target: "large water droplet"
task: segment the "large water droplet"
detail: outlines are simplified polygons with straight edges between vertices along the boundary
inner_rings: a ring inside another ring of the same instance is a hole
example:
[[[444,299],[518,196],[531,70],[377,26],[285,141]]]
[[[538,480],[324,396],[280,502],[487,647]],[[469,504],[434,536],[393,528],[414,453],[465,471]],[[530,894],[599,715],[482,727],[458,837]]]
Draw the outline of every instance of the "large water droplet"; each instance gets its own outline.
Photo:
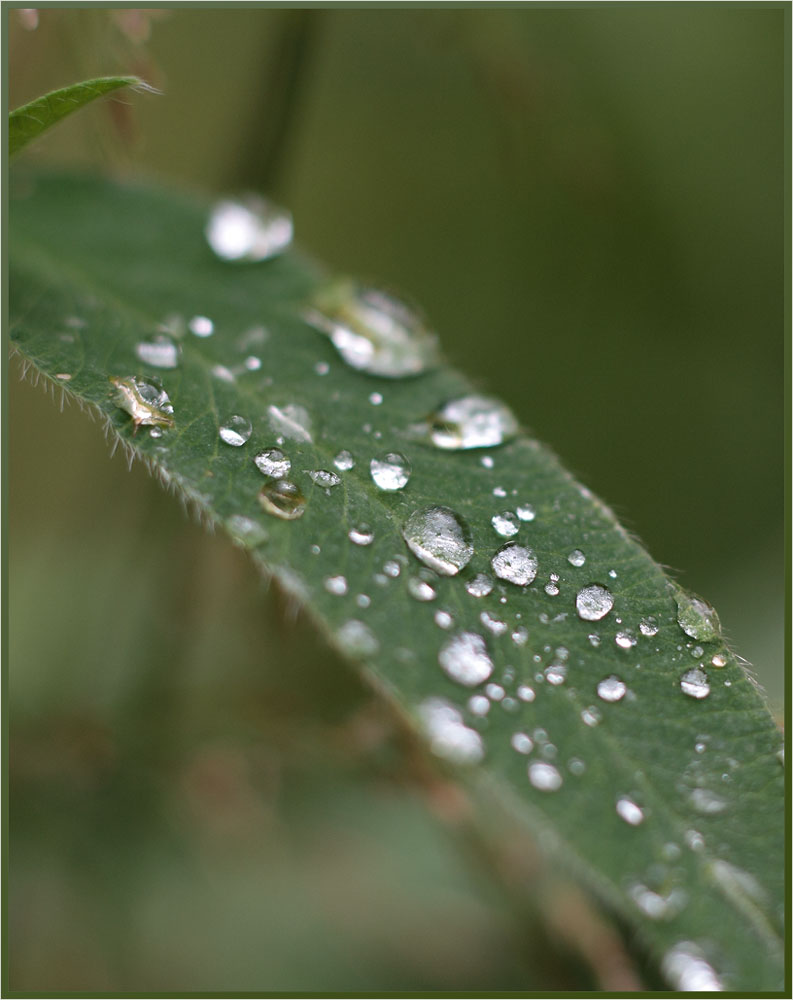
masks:
[[[417,375],[438,363],[438,340],[417,312],[384,291],[347,282],[339,282],[320,293],[305,318],[314,328],[327,335],[345,362],[355,369],[383,377],[396,378]]]
[[[407,520],[402,532],[405,541],[410,549],[423,563],[442,575],[454,576],[469,563],[474,551],[469,528],[464,520],[455,512],[449,508],[440,506],[432,506],[414,511]]]
[[[531,583],[536,576],[538,565],[536,556],[532,549],[510,542],[500,548],[493,557],[491,561],[492,569],[498,578],[520,586],[525,586]]]
[[[639,826],[644,820],[644,812],[636,803],[626,796],[621,796],[616,803],[616,811],[619,817],[631,826]]]
[[[370,463],[370,473],[373,480],[380,489],[386,491],[397,491],[403,489],[408,483],[411,472],[411,465],[405,456],[397,452],[387,452],[372,459]]]
[[[275,433],[296,441],[312,443],[312,422],[307,410],[299,404],[287,404],[281,407],[269,405],[267,409],[270,424]]]
[[[695,699],[703,699],[709,695],[710,689],[707,676],[703,670],[699,668],[695,668],[684,673],[680,681],[681,690],[687,695]]]
[[[584,565],[586,561],[586,555],[579,549],[575,549],[567,557],[569,563],[575,567],[580,567]]]
[[[724,987],[714,969],[706,960],[700,948],[692,942],[684,941],[677,944],[667,952],[662,961],[662,972],[673,988],[682,992],[700,992],[723,991]]]
[[[293,224],[291,216],[286,210],[279,208],[260,196],[250,195],[238,200],[224,199],[213,207],[205,231],[206,238],[211,248],[219,258],[229,261],[263,261],[282,253],[290,246],[293,236]]]
[[[452,638],[439,652],[439,663],[446,674],[455,681],[466,686],[476,686],[489,678],[494,668],[482,636],[469,632],[461,632]]]
[[[308,474],[314,484],[319,487],[328,490],[340,484],[341,480],[339,476],[328,470],[319,469],[321,470],[309,470]]]
[[[473,394],[447,402],[429,419],[429,432],[432,443],[440,448],[452,450],[491,447],[497,446],[509,440],[518,433],[519,427],[517,420],[507,406],[498,400],[484,396]]]
[[[599,697],[604,701],[612,703],[620,701],[625,696],[627,688],[624,682],[617,675],[610,675],[599,682],[596,689]]]
[[[513,537],[519,532],[520,524],[516,515],[510,511],[506,511],[499,514],[494,515],[491,519],[492,526],[499,536],[507,538]]]
[[[306,500],[298,485],[285,479],[276,479],[264,485],[259,494],[259,500],[263,508],[267,513],[284,520],[293,520],[299,518],[304,513]]]
[[[168,337],[163,335],[159,335],[136,344],[135,350],[139,359],[150,366],[162,369],[173,369],[178,367],[180,355],[180,347]]]
[[[576,606],[579,617],[587,621],[597,621],[605,617],[612,610],[614,603],[614,598],[607,588],[599,584],[592,584],[581,589],[576,596]]]
[[[556,767],[551,764],[537,761],[530,764],[528,768],[528,772],[529,780],[533,787],[542,791],[554,791],[559,789],[562,784],[562,777]]]
[[[466,583],[466,591],[472,596],[479,598],[487,596],[492,592],[494,584],[491,578],[484,573],[480,573]]]
[[[136,433],[139,426],[144,425],[171,427],[174,423],[173,415],[174,409],[168,396],[158,379],[151,378],[123,377],[112,376],[109,380],[114,387],[114,401],[117,406],[129,413],[132,418]]]
[[[275,479],[280,479],[286,476],[289,472],[291,468],[291,460],[278,448],[273,447],[262,451],[255,456],[254,461],[258,469],[265,475]]]
[[[234,414],[224,420],[219,429],[219,435],[222,441],[227,444],[235,447],[239,447],[245,444],[250,438],[252,431],[252,425],[250,421],[243,416]]]
[[[484,746],[480,735],[474,730],[464,725],[461,713],[450,704],[440,699],[430,699],[420,704],[419,713],[423,724],[429,738],[432,751],[437,755],[456,764],[473,764],[481,760],[484,755]]]
[[[720,629],[719,619],[714,608],[701,598],[694,595],[685,594],[677,597],[678,613],[677,617],[678,623],[685,634],[698,641],[703,642],[712,641],[718,637]]]

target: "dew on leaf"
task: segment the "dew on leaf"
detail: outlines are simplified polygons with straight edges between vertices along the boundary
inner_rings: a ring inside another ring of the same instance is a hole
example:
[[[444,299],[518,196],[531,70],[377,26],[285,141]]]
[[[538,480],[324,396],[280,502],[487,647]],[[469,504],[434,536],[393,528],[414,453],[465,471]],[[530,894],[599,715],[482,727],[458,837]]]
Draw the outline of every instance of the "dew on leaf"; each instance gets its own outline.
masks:
[[[216,364],[211,369],[211,373],[213,376],[221,381],[232,384],[236,381],[236,377],[232,371],[224,365]]]
[[[515,514],[510,511],[506,511],[495,515],[491,518],[491,524],[498,535],[502,537],[509,538],[518,534],[520,528],[520,524]]]
[[[317,470],[309,470],[308,474],[312,481],[317,487],[329,490],[340,484],[341,480],[339,476],[328,470],[321,469]]]
[[[492,558],[491,565],[496,577],[519,586],[529,585],[535,578],[538,566],[536,556],[532,549],[510,542],[500,548]]]
[[[494,635],[498,636],[506,633],[509,627],[506,622],[497,618],[484,610],[480,615],[480,621],[485,628]]]
[[[326,577],[324,581],[324,586],[328,593],[338,596],[343,596],[347,594],[348,588],[348,584],[346,578],[342,575],[333,575],[335,576]]]
[[[298,485],[286,479],[275,479],[270,482],[266,483],[259,493],[259,501],[265,512],[283,520],[294,520],[302,516],[305,510],[306,500]]]
[[[408,579],[407,585],[408,593],[416,600],[422,602],[428,602],[434,600],[436,596],[436,592],[430,583],[417,577],[412,577]]]
[[[259,357],[251,355],[245,358],[243,365],[246,370],[251,372],[260,370],[262,366],[262,362]]]
[[[338,641],[350,655],[362,657],[374,656],[379,651],[379,642],[370,628],[363,622],[354,619],[346,622],[336,633]]]
[[[710,992],[723,991],[724,987],[713,967],[706,960],[701,950],[695,943],[684,941],[676,944],[664,955],[661,966],[665,978],[671,983],[673,988],[682,992]]]
[[[615,641],[618,646],[623,649],[630,649],[637,644],[637,639],[630,631],[625,630],[617,633],[615,637]]]
[[[524,522],[530,522],[534,520],[536,516],[536,512],[533,506],[529,504],[518,505],[516,509],[516,514],[519,519]]]
[[[447,630],[453,625],[453,616],[447,612],[442,610],[435,611],[434,618],[435,624],[440,628]]]
[[[586,621],[598,621],[605,617],[613,608],[614,598],[607,588],[599,584],[591,584],[581,589],[576,596],[576,607],[579,617]]]
[[[370,473],[372,479],[379,489],[389,492],[399,491],[407,485],[411,472],[411,464],[405,456],[397,452],[386,452],[372,459],[370,463]]]
[[[640,633],[646,637],[653,637],[658,633],[659,627],[656,619],[652,616],[648,616],[641,619],[639,626]]]
[[[403,538],[414,555],[426,565],[442,575],[454,576],[467,565],[473,555],[474,550],[469,529],[465,521],[449,507],[431,506],[413,511],[402,529]]]
[[[527,755],[532,751],[534,744],[530,736],[524,732],[516,732],[511,736],[510,743],[513,749],[522,754]]]
[[[378,406],[383,403],[383,395],[378,392],[372,392],[369,396],[369,401],[371,405]]]
[[[210,318],[200,315],[192,317],[188,323],[189,330],[196,336],[203,338],[211,336],[214,332],[214,323]]]
[[[601,700],[611,703],[620,701],[625,695],[627,691],[626,685],[620,678],[615,675],[610,675],[599,682],[597,686],[597,693]]]
[[[535,692],[529,685],[520,685],[517,689],[516,694],[521,701],[529,703],[534,701],[535,697]]]
[[[484,573],[480,573],[466,583],[466,590],[469,595],[479,598],[484,597],[491,593],[494,585],[492,579]]]
[[[535,788],[541,791],[554,791],[559,789],[562,784],[562,776],[554,765],[544,762],[537,761],[530,764],[528,768],[528,775],[531,785]]]
[[[709,789],[704,787],[697,787],[692,789],[689,795],[689,802],[694,810],[703,815],[713,815],[718,814],[724,811],[728,808],[728,803]]]
[[[306,408],[298,404],[290,403],[280,407],[270,404],[267,409],[269,424],[275,433],[299,442],[312,443],[312,421]]]
[[[139,359],[150,366],[162,369],[173,369],[178,367],[180,356],[180,348],[175,342],[165,335],[158,335],[152,338],[138,342],[135,347],[135,353]]]
[[[158,380],[151,378],[125,377],[112,376],[109,380],[115,390],[113,400],[116,405],[127,412],[132,418],[136,434],[139,425],[170,427],[174,425],[174,410],[169,397]]]
[[[558,686],[563,684],[566,678],[567,670],[565,664],[552,664],[546,668],[544,673],[546,681],[553,686]]]
[[[595,706],[589,706],[581,710],[581,719],[586,725],[592,728],[598,725],[602,719],[602,716],[599,709]]]
[[[569,563],[575,567],[580,567],[584,565],[586,561],[586,555],[579,549],[575,549],[567,557]]]
[[[370,545],[373,541],[375,536],[374,531],[366,524],[359,524],[349,530],[348,535],[349,540],[355,545],[364,547]]]
[[[354,467],[355,463],[353,455],[347,450],[340,450],[334,458],[333,463],[336,469],[340,471],[349,471]]]
[[[280,479],[286,476],[289,472],[291,468],[291,461],[284,453],[281,449],[275,447],[266,449],[259,453],[254,458],[254,462],[259,470],[263,474],[275,479]]]
[[[240,199],[224,199],[215,204],[211,211],[205,230],[205,236],[210,247],[219,258],[228,261],[260,262],[281,254],[290,247],[293,237],[293,222],[290,213],[258,195],[248,195]]]
[[[443,449],[460,450],[498,446],[514,437],[519,432],[518,422],[508,407],[497,399],[474,394],[449,401],[429,418],[429,437],[435,446]]]
[[[643,822],[645,817],[643,810],[634,802],[626,796],[621,796],[616,803],[616,812],[621,819],[630,825],[637,826]]]
[[[252,425],[249,419],[235,413],[224,420],[219,429],[219,435],[222,441],[230,446],[239,447],[245,444],[250,438],[252,431]]]
[[[486,647],[485,640],[479,634],[468,632],[460,632],[444,645],[439,654],[439,663],[446,674],[453,680],[466,686],[476,686],[489,678],[494,668]]]
[[[265,528],[255,520],[244,515],[236,514],[228,518],[225,523],[226,528],[236,544],[247,547],[251,547],[261,544],[267,540],[268,534]]]
[[[690,697],[696,699],[703,699],[709,695],[710,689],[707,676],[703,670],[699,668],[695,668],[684,673],[680,681],[680,687],[683,692]]]
[[[430,741],[431,750],[439,757],[459,765],[478,763],[484,756],[484,746],[481,736],[474,730],[464,725],[461,713],[451,705],[441,699],[434,698],[424,701],[419,707],[419,715]]]
[[[711,642],[719,636],[720,624],[715,609],[702,599],[692,594],[682,594],[677,597],[678,612],[677,616],[678,624],[685,634],[699,642]]]
[[[494,683],[490,683],[486,685],[485,690],[487,697],[493,701],[500,701],[504,698],[505,690],[501,685]]]
[[[716,668],[720,669],[726,666],[727,662],[727,657],[723,654],[716,653],[718,654],[714,654],[711,660],[711,665]]]
[[[483,717],[489,712],[491,705],[489,698],[484,695],[477,694],[472,696],[467,703],[468,710],[474,715],[478,717]]]
[[[72,375],[68,373],[56,373],[55,378],[62,382],[66,382],[72,380]]]
[[[399,378],[417,375],[438,364],[438,339],[427,326],[421,315],[387,292],[344,280],[328,286],[317,295],[311,308],[305,314],[306,321],[317,330],[328,336],[343,360],[354,369],[387,378]]]
[[[387,577],[396,578],[400,575],[401,569],[400,563],[395,560],[388,560],[383,566],[383,572]]]

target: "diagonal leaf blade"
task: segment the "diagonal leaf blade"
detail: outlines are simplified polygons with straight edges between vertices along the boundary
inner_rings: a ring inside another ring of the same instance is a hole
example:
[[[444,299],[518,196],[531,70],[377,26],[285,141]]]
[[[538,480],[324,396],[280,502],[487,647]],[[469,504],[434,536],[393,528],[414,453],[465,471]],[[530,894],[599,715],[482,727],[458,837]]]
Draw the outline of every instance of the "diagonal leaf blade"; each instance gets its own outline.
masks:
[[[97,78],[67,86],[48,93],[16,109],[9,114],[9,156],[14,156],[29,143],[69,115],[95,100],[124,87],[151,89],[140,78],[133,76]]]
[[[566,472],[550,452],[526,434],[491,450],[445,451],[417,438],[412,427],[441,404],[472,391],[468,381],[446,366],[411,379],[389,380],[351,370],[303,316],[324,275],[295,251],[259,266],[233,267],[214,258],[202,238],[207,206],[171,193],[81,178],[41,177],[33,194],[11,206],[11,345],[46,379],[102,416],[109,433],[196,507],[208,523],[224,528],[303,605],[321,631],[395,702],[441,756],[452,757],[461,729],[442,729],[450,713],[481,741],[482,760],[460,769],[460,780],[493,793],[521,818],[542,846],[621,916],[659,963],[673,989],[780,989],[783,975],[783,777],[780,736],[751,677],[716,630],[693,639],[678,624],[680,591],[606,508]],[[266,515],[257,498],[264,482],[252,456],[280,442],[271,407],[303,406],[311,420],[310,435],[281,442],[307,500],[304,516],[290,522]],[[429,575],[404,543],[403,528],[413,512],[438,504],[453,509],[469,525],[475,554],[458,576]],[[520,522],[517,541],[535,552],[539,573],[528,587],[496,580],[492,592],[476,598],[466,587],[478,573],[492,574],[490,560],[505,540],[493,530],[492,516],[524,504],[533,506],[534,519]],[[154,438],[114,403],[109,377],[159,375],[173,403],[175,426]],[[179,366],[157,371],[141,360],[135,346],[164,327],[176,330],[175,318],[211,317],[212,336],[182,335]],[[463,632],[479,635],[493,671],[479,683],[461,686],[441,667],[451,639]],[[384,450],[408,454],[413,471],[404,490],[384,493],[371,481],[369,461]],[[596,622],[580,618],[575,597],[593,583],[609,589],[614,607]],[[345,449],[356,461],[330,490],[313,485],[309,472],[334,469],[334,457]],[[253,432],[243,447],[230,447],[218,433],[233,413],[251,420]],[[348,533],[365,523],[375,536],[370,545],[355,545]],[[686,693],[684,678],[694,668],[709,690]],[[431,584],[432,600],[416,600],[415,580]],[[240,518],[256,529],[240,534]]]

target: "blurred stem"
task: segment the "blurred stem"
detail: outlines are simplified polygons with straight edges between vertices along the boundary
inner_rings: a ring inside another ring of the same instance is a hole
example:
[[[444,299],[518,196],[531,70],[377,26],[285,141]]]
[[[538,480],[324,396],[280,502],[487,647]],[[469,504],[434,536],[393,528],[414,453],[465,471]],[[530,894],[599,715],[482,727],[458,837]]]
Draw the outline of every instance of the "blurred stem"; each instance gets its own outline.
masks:
[[[296,9],[282,11],[273,60],[268,60],[264,79],[257,89],[258,100],[254,102],[254,109],[241,152],[230,172],[230,186],[270,191],[278,185],[283,171],[290,134],[297,122],[297,112],[317,34],[320,12],[315,10]]]

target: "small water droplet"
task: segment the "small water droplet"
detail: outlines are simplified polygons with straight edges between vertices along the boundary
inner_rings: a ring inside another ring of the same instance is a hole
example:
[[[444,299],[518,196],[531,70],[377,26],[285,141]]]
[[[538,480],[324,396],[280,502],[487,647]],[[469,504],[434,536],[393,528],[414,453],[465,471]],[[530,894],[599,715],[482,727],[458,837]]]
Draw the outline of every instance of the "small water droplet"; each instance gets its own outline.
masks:
[[[452,638],[439,652],[439,663],[446,674],[453,680],[466,686],[476,686],[489,678],[494,668],[483,637],[475,633],[461,632]]]
[[[529,637],[528,629],[524,626],[520,626],[514,630],[511,637],[514,644],[520,647],[525,646]]]
[[[269,405],[267,409],[270,425],[275,433],[296,441],[312,443],[312,423],[308,411],[302,405],[289,403],[281,407]]]
[[[309,470],[308,474],[312,481],[317,487],[329,490],[340,484],[341,480],[339,476],[332,472],[323,469],[317,470]]]
[[[434,618],[435,624],[440,628],[447,630],[453,625],[453,617],[448,612],[441,610],[435,611]]]
[[[489,712],[491,705],[489,698],[484,695],[477,694],[472,696],[467,703],[467,707],[472,714],[483,718]]]
[[[407,485],[411,472],[411,464],[405,456],[397,452],[386,452],[372,459],[370,463],[371,478],[380,489],[389,492],[401,490]]]
[[[611,703],[620,701],[626,694],[627,688],[624,682],[616,675],[610,675],[599,682],[596,689],[599,697],[604,701]]]
[[[419,714],[430,741],[431,750],[437,755],[458,765],[472,764],[480,761],[484,755],[484,746],[480,735],[474,730],[464,725],[461,713],[451,705],[441,699],[428,699],[419,706]]]
[[[383,566],[383,571],[385,575],[391,578],[396,578],[400,575],[401,569],[400,563],[395,560],[388,560]]]
[[[709,695],[710,691],[710,687],[705,672],[699,668],[695,668],[684,673],[680,681],[680,689],[687,695],[695,699],[703,699]]]
[[[614,603],[614,598],[607,588],[599,584],[592,584],[581,589],[576,596],[576,606],[579,617],[586,621],[597,621],[602,619],[612,610]]]
[[[495,515],[491,518],[491,524],[498,535],[506,538],[515,536],[519,531],[520,527],[520,523],[515,514],[510,511],[506,511]]]
[[[530,522],[534,520],[536,516],[535,508],[529,504],[518,505],[516,512],[518,519],[525,522]]]
[[[720,626],[718,617],[715,610],[705,601],[695,595],[684,594],[677,597],[678,613],[677,617],[678,623],[686,635],[700,642],[710,642],[718,637]]]
[[[259,494],[259,502],[267,513],[284,520],[293,520],[301,517],[304,512],[306,503],[304,495],[297,484],[285,479],[274,479],[263,487]]]
[[[354,467],[355,463],[353,455],[347,450],[341,450],[336,455],[333,461],[336,468],[340,471],[349,471]]]
[[[684,941],[677,944],[666,953],[661,964],[662,972],[673,988],[682,992],[704,992],[723,991],[724,986],[713,968],[706,960],[700,948],[692,942]]]
[[[371,599],[368,595],[364,594],[358,594],[356,597],[356,603],[359,607],[363,609],[368,608],[371,604]]]
[[[230,416],[224,420],[219,429],[219,435],[222,441],[227,444],[235,447],[239,447],[245,444],[250,438],[252,431],[252,425],[250,421],[243,416],[235,414]]]
[[[127,412],[132,418],[136,433],[139,426],[144,425],[170,427],[174,424],[173,414],[174,409],[168,396],[158,379],[152,378],[123,377],[112,376],[109,380],[114,387],[114,401],[117,406]]]
[[[586,765],[584,761],[578,758],[572,757],[568,763],[568,769],[571,774],[578,777],[584,774],[586,770]]]
[[[258,546],[267,540],[268,534],[265,528],[252,518],[242,515],[236,514],[225,520],[226,527],[236,544],[246,547]]]
[[[211,367],[211,374],[216,378],[226,383],[233,384],[236,380],[234,373],[225,366],[218,364]]]
[[[534,744],[530,736],[524,732],[516,732],[511,736],[510,743],[513,749],[522,754],[527,755],[532,751]]]
[[[637,639],[630,631],[626,630],[617,633],[615,637],[615,641],[618,646],[623,649],[630,649],[637,644]]]
[[[555,766],[549,763],[536,761],[530,764],[528,768],[528,772],[529,780],[533,787],[542,791],[554,791],[559,789],[563,783],[561,775]]]
[[[291,468],[291,461],[284,453],[281,449],[273,447],[266,449],[259,453],[254,457],[254,461],[258,469],[265,475],[275,479],[280,479],[286,476],[289,472]]]
[[[180,356],[180,347],[168,337],[163,335],[159,335],[136,344],[135,351],[139,359],[150,366],[162,369],[173,369],[178,367]]]
[[[555,580],[551,580],[544,586],[545,593],[549,596],[555,597],[559,595],[560,591],[558,584]]]
[[[547,682],[553,686],[558,686],[563,684],[566,678],[567,670],[565,664],[551,664],[545,670],[545,678]]]
[[[429,436],[433,444],[441,449],[459,450],[497,446],[513,438],[519,432],[518,422],[507,406],[496,399],[474,394],[447,402],[429,420]]]
[[[599,710],[596,706],[590,706],[581,710],[581,719],[588,727],[595,727],[600,723],[602,716]]]
[[[205,230],[206,239],[213,252],[220,258],[227,261],[261,262],[276,256],[287,250],[293,240],[293,224],[291,214],[258,195],[247,195],[240,199],[225,199],[216,203],[211,212]]]
[[[630,825],[637,826],[643,822],[645,817],[643,810],[634,802],[626,796],[621,796],[616,803],[616,812],[620,818]]]
[[[314,370],[317,375],[322,376],[327,375],[330,370],[330,366],[327,362],[321,361],[314,364]]]
[[[72,379],[72,375],[68,373],[56,373],[55,378],[62,382],[67,382]]]
[[[494,457],[489,455],[485,455],[480,458],[480,463],[484,468],[489,469],[494,468]]]
[[[658,633],[659,627],[656,619],[652,616],[648,616],[640,620],[639,629],[642,635],[646,637],[653,637]]]
[[[692,789],[689,795],[689,801],[692,807],[701,814],[706,815],[713,815],[718,814],[724,811],[728,808],[728,803],[709,789],[702,787],[697,787]]]
[[[344,361],[354,369],[389,378],[398,378],[417,375],[436,365],[438,360],[437,338],[429,329],[419,313],[384,291],[346,281],[333,283],[318,294],[311,309],[305,314],[306,321],[320,332],[328,336]]]
[[[463,519],[450,508],[439,506],[433,506],[416,510],[409,517],[402,531],[403,537],[409,548],[423,563],[442,575],[451,576],[455,575],[469,563],[474,551],[469,528]]]
[[[379,651],[379,642],[370,628],[364,623],[358,620],[349,620],[337,631],[337,639],[349,654],[359,657],[366,657],[373,656]]]
[[[383,403],[383,395],[378,392],[372,392],[369,396],[369,401],[371,405],[378,406]]]
[[[472,596],[479,598],[489,595],[492,591],[494,585],[492,579],[484,573],[480,573],[466,583],[466,592]]]
[[[243,363],[245,369],[252,372],[260,370],[262,366],[262,362],[259,357],[251,355],[251,356],[246,357]]]
[[[149,436],[154,439],[160,439],[163,435],[163,431],[162,427],[154,425],[150,428],[149,432]]]
[[[532,549],[521,546],[514,542],[510,542],[500,548],[492,558],[491,565],[496,577],[519,586],[525,586],[531,583],[535,578],[538,566],[536,556]]]
[[[529,703],[534,701],[535,697],[535,692],[530,686],[522,685],[517,688],[516,695],[522,701]]]
[[[324,585],[325,589],[330,593],[337,596],[343,596],[347,594],[348,588],[348,584],[346,578],[342,575],[336,575],[325,578]]]
[[[480,614],[480,621],[485,628],[492,634],[497,636],[505,634],[509,628],[508,624],[485,611]]]
[[[196,336],[203,338],[211,336],[214,332],[214,322],[208,317],[199,315],[191,318],[188,323],[189,330]]]
[[[569,563],[575,567],[580,567],[584,565],[586,561],[586,555],[579,549],[575,549],[567,557]]]
[[[712,666],[718,669],[725,667],[727,663],[727,658],[725,655],[717,653],[712,657],[711,662]]]
[[[490,683],[486,685],[485,690],[487,697],[494,701],[500,701],[504,698],[505,690],[501,685],[494,683]]]
[[[434,600],[437,595],[435,590],[430,583],[417,577],[412,577],[408,579],[407,586],[408,591],[411,596],[418,601],[423,602],[428,602]]]
[[[373,541],[375,536],[373,530],[366,524],[361,524],[350,529],[348,533],[348,537],[350,541],[359,546],[369,546]]]

